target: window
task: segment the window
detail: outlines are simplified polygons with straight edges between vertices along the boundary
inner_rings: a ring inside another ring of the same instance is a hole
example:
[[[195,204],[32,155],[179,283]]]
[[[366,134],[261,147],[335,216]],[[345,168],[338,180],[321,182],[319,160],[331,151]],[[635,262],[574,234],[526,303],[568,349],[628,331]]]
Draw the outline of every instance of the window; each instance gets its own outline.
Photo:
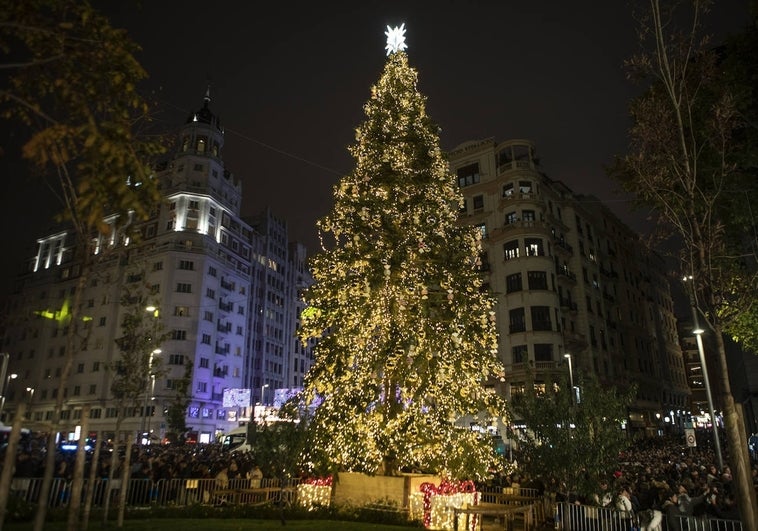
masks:
[[[522,290],[522,277],[521,273],[514,273],[516,274],[506,275],[506,293],[518,292]]]
[[[196,145],[196,151],[199,153],[203,153],[206,151],[207,145],[207,138],[202,136],[197,138]]]
[[[189,203],[189,209],[198,210],[199,208],[199,201],[197,200],[190,200]],[[200,170],[202,170],[202,166],[200,164]]]
[[[88,394],[92,395],[96,394],[96,388],[97,388],[96,384],[92,384],[89,386],[89,390]]]
[[[79,363],[77,367],[77,373],[83,373],[85,369],[85,364],[83,363]]]
[[[209,359],[207,358],[201,357],[200,360],[199,364],[200,368],[209,368]]]
[[[523,194],[530,194],[532,191],[532,185],[531,181],[519,181],[519,192]]]
[[[80,396],[81,392],[81,387],[78,385],[74,387],[72,395],[75,396]]]
[[[518,217],[516,212],[514,211],[506,214],[505,219],[505,224],[507,225],[515,223],[518,221]]]
[[[206,393],[207,391],[207,382],[198,382],[197,391],[198,392],[202,393]]]
[[[473,163],[457,169],[457,173],[458,183],[459,187],[463,187],[475,184],[480,182],[479,165],[478,163]]]
[[[528,349],[527,345],[517,345],[512,347],[512,363],[525,363],[528,359]]]
[[[202,336],[201,343],[210,345],[211,343],[211,335],[209,334],[205,334],[205,332]]]
[[[174,340],[186,340],[187,333],[186,330],[173,330],[171,334],[171,339]]]
[[[184,270],[194,270],[194,262],[189,260],[180,260],[179,263],[179,269]]]
[[[215,277],[217,276],[217,271],[215,267],[211,266],[209,266],[208,273],[210,276]]]
[[[532,306],[531,308],[532,330],[539,331],[551,331],[552,328],[550,312],[550,308],[546,306]]]
[[[485,223],[481,223],[476,225],[476,227],[479,231],[481,235],[482,240],[483,239],[487,238],[487,234],[486,225]]]
[[[527,256],[545,256],[542,239],[534,238],[525,238],[525,250]]]
[[[527,275],[528,279],[528,285],[530,290],[548,290],[547,280],[547,276],[546,272],[542,271],[528,271]]]
[[[504,260],[510,260],[519,257],[519,240],[513,240],[504,244]]]
[[[476,210],[480,210],[484,208],[484,196],[480,194],[473,197],[473,208],[476,212]]]
[[[508,183],[503,186],[502,197],[507,198],[509,198],[513,196],[514,190],[514,184],[512,183]]]
[[[154,262],[152,267],[153,271],[158,271],[163,269],[163,262],[161,261],[156,261],[158,262]]]
[[[204,314],[204,320],[212,322],[214,321],[214,315],[212,311],[205,311]]]
[[[98,326],[102,327],[106,325],[106,317],[100,317],[98,324]]]
[[[181,293],[190,293],[192,292],[191,285],[190,283],[177,283],[176,292]]]
[[[523,332],[526,330],[525,319],[525,312],[523,307],[521,308],[516,308],[509,311],[509,331],[512,333],[519,332]]]
[[[535,212],[534,210],[522,210],[522,218],[524,222],[529,222],[533,223],[536,219]]]
[[[177,316],[188,317],[189,315],[189,310],[187,306],[176,306],[174,315]]]
[[[211,289],[212,288],[207,288],[206,291],[206,297],[210,298],[215,299],[215,290]]]
[[[535,344],[534,346],[535,362],[546,362],[553,361],[553,344]]]
[[[171,365],[184,365],[184,355],[180,354],[171,354],[169,357],[168,364]]]
[[[98,372],[100,368],[100,362],[98,361],[94,361],[92,365],[92,372]]]

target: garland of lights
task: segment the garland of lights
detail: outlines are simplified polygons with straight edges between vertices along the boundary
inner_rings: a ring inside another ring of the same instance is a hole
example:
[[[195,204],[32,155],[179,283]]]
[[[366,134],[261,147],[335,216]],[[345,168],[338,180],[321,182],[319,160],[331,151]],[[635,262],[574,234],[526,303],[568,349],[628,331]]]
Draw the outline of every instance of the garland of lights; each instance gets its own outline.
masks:
[[[298,504],[310,511],[315,510],[320,507],[327,507],[330,505],[333,480],[332,476],[316,477],[304,479],[297,487],[297,496]]]
[[[474,482],[469,480],[463,481],[454,481],[444,480],[438,485],[428,482],[422,483],[419,488],[420,491],[423,495],[423,524],[428,529],[432,524],[432,499],[436,496],[443,496],[460,498],[462,499],[455,499],[447,506],[459,506],[468,501],[469,496],[455,496],[461,494],[473,494],[473,505],[477,505],[479,500]],[[472,523],[472,529],[476,529],[476,515],[473,516]]]

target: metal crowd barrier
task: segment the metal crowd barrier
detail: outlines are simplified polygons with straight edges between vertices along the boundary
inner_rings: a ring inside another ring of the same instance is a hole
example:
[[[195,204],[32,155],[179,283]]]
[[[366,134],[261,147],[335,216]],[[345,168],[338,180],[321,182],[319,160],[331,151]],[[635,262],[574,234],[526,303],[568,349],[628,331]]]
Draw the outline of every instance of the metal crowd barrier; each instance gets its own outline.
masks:
[[[555,528],[564,531],[628,531],[633,528],[638,528],[644,531],[661,531],[667,529],[664,514],[663,519],[657,527],[651,527],[642,522],[632,513],[611,508],[606,508],[562,502],[555,505]],[[683,516],[677,518],[679,525],[666,531],[744,531],[741,521],[707,518],[700,518]]]
[[[127,483],[126,504],[133,507],[150,506],[185,506],[197,504],[238,503],[268,502],[278,498],[278,491],[283,488],[293,493],[299,481],[289,480],[282,483],[274,479],[235,479],[222,482],[214,478],[203,479],[187,478],[177,478],[153,482],[149,479],[133,478]],[[39,504],[42,478],[13,478],[9,494],[32,504]],[[60,478],[54,478],[47,501],[48,507],[67,507],[71,496],[72,482]],[[108,479],[96,479],[93,483],[92,507],[102,507],[108,492]],[[111,506],[119,501],[122,479],[112,479],[110,488]],[[89,482],[85,480],[81,499],[83,504],[89,488]]]

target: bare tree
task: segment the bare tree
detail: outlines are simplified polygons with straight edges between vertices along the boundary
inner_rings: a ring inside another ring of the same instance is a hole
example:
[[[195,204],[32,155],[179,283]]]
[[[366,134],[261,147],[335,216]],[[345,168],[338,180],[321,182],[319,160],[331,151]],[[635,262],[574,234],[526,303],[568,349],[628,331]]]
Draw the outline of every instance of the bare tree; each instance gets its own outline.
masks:
[[[0,66],[7,75],[0,86],[0,114],[17,122],[29,134],[21,153],[43,173],[51,177],[50,183],[57,191],[63,208],[60,218],[73,228],[79,274],[67,324],[68,330],[65,359],[51,425],[51,434],[59,430],[65,388],[80,345],[81,301],[94,261],[93,238],[104,234],[117,245],[125,242],[135,220],[145,219],[161,198],[156,181],[150,177],[149,158],[162,149],[159,143],[142,137],[138,132],[149,119],[149,107],[138,91],[138,82],[147,76],[133,55],[138,49],[123,30],[117,30],[85,0],[31,0],[23,2],[0,0],[0,48],[4,56]],[[54,438],[50,436],[40,499],[45,500],[51,487],[55,455]],[[41,503],[35,517],[34,530],[42,531],[48,507]],[[106,223],[106,216],[115,216],[116,222]]]
[[[682,275],[692,280],[696,310],[712,333],[716,366],[720,369],[721,399],[738,501],[744,522],[755,522],[757,513],[744,435],[744,424],[738,412],[730,389],[723,336],[732,322],[757,300],[758,281],[754,248],[745,239],[745,218],[735,215],[748,205],[751,198],[741,191],[749,178],[744,165],[746,146],[740,133],[743,126],[737,87],[723,83],[720,58],[707,36],[702,36],[703,17],[708,13],[709,1],[696,0],[690,3],[692,10],[681,10],[682,3],[663,3],[658,0],[649,0],[644,15],[638,20],[642,51],[627,62],[630,76],[647,82],[646,91],[631,104],[632,121],[629,153],[619,160],[613,172],[627,190],[635,194],[640,203],[652,207],[660,228],[672,236]]]

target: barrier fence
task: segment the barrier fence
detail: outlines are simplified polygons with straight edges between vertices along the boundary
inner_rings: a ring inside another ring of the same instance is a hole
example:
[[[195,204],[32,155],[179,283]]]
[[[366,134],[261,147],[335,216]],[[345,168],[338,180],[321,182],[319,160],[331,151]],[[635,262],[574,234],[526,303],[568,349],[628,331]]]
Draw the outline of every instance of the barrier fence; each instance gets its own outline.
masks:
[[[281,501],[284,494],[286,503],[293,504],[298,480],[290,480],[283,482],[273,479],[235,479],[222,482],[213,478],[207,479],[173,479],[154,481],[148,479],[132,478],[127,482],[126,502],[128,506],[136,507],[145,506],[184,506],[196,504],[227,504],[258,503]],[[10,494],[32,504],[39,504],[42,478],[13,478],[10,490]],[[54,478],[47,501],[48,507],[66,507],[71,497],[72,483],[62,478]],[[96,479],[92,484],[92,507],[102,507],[108,492],[109,479]],[[110,483],[111,505],[118,501],[121,490],[122,479],[112,479]],[[81,497],[83,503],[91,484],[85,480]]]
[[[607,508],[573,504],[562,502],[555,505],[555,528],[564,531],[628,531],[632,529],[639,529],[643,531],[743,531],[742,523],[737,520],[726,520],[722,519],[680,516],[676,518],[677,522],[673,529],[665,523],[665,515],[658,513],[657,518],[652,518],[652,511],[644,511],[638,514]]]
[[[540,495],[536,489],[486,488],[480,491],[480,506],[471,506],[458,512],[475,514],[494,513],[507,513],[513,517],[523,517],[523,528],[538,527],[553,518],[555,529],[566,531],[628,531],[635,528],[644,531],[660,531],[667,528],[666,522],[660,522],[657,528],[644,513],[637,514],[606,508],[561,502],[556,504],[550,496]],[[133,478],[127,482],[126,505],[133,507],[163,507],[202,504],[216,505],[227,504],[284,503],[289,506],[296,504],[298,478],[281,482],[275,479],[236,479],[221,481],[214,478],[202,479],[182,478],[154,481],[150,479]],[[677,518],[678,526],[667,531],[744,531],[741,521],[681,516]],[[9,494],[32,504],[39,504],[42,478],[13,478]],[[71,496],[72,483],[62,478],[54,478],[47,501],[48,507],[67,507]],[[109,479],[96,479],[92,484],[92,507],[103,507],[108,491]],[[112,479],[110,483],[111,506],[118,502],[122,485],[121,479]],[[81,499],[83,504],[90,487],[89,482],[85,480]]]

